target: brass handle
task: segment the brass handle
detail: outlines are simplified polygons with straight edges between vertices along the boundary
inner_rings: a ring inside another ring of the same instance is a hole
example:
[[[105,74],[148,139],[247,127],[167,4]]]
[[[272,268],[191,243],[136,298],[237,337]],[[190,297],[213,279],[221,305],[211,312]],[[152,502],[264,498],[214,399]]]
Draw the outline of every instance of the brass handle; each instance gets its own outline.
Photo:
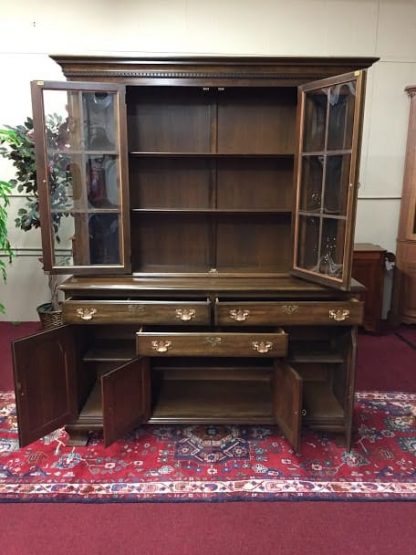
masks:
[[[240,322],[247,320],[248,316],[249,316],[250,312],[249,310],[237,309],[233,309],[229,311],[230,318]]]
[[[78,316],[82,319],[87,321],[92,320],[94,316],[97,312],[97,309],[93,308],[77,308],[76,312]]]
[[[172,346],[172,342],[171,341],[163,340],[155,340],[151,342],[152,349],[160,353],[164,353],[168,351],[171,347]]]
[[[331,318],[338,322],[344,321],[349,317],[350,313],[351,312],[347,309],[331,309],[333,310],[329,310],[329,318]]]
[[[194,309],[183,309],[179,308],[177,309],[176,310],[176,318],[177,318],[183,321],[189,321],[194,318],[196,314],[196,310]]]
[[[260,353],[267,353],[272,349],[273,345],[273,343],[269,341],[263,341],[257,342],[259,341],[256,341],[252,342],[252,349]]]

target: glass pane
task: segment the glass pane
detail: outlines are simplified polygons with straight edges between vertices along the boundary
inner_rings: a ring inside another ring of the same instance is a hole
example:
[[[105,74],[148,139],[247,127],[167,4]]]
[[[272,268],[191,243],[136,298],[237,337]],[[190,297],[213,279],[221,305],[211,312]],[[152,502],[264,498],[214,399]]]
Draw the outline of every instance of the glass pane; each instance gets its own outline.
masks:
[[[59,229],[54,232],[54,265],[64,267],[74,265],[78,266],[89,265],[116,265],[121,263],[120,258],[119,232],[120,224],[118,214],[90,214],[73,212],[61,213]]]
[[[307,216],[299,216],[298,254],[297,255],[297,266],[303,269],[314,271],[318,271],[318,248],[319,244],[320,218]]]
[[[302,163],[301,195],[300,200],[300,210],[312,212],[321,210],[322,198],[323,165],[324,161],[324,156],[304,156]]]
[[[352,145],[352,141],[354,117],[356,88],[356,82],[352,81],[331,87],[329,94],[329,101],[330,105],[329,116],[328,145],[327,150],[350,149]]]
[[[119,232],[120,224],[118,214],[95,214],[89,216],[89,232],[90,264],[120,264]]]
[[[86,178],[88,202],[90,208],[118,208],[120,205],[120,196],[118,182],[117,161],[116,156],[86,156]]]
[[[43,95],[46,130],[47,146],[48,150],[56,150],[60,151],[77,150],[81,148],[82,135],[80,127],[78,104],[79,104],[79,93],[75,91],[44,90]]]
[[[326,120],[328,97],[328,89],[319,89],[305,93],[305,108],[304,125],[303,148],[304,152],[322,151],[325,146],[325,140]]]
[[[81,180],[81,171],[82,157],[79,155],[62,152],[51,151],[48,155],[48,170],[49,196],[51,209],[54,224],[59,225],[59,219],[63,212],[67,212],[73,209],[78,210],[82,209],[83,205],[83,200]]]
[[[111,151],[115,149],[116,142],[115,131],[115,109],[114,94],[103,92],[89,92],[82,94],[83,104],[83,118],[85,138],[85,146],[87,150]]]
[[[319,266],[319,272],[328,276],[340,279],[342,278],[343,268],[344,246],[346,226],[345,220],[328,218],[324,218],[322,225],[322,232],[320,253]]]
[[[344,155],[328,156],[326,162],[326,170],[324,204],[324,213],[340,215],[346,216],[349,185],[350,160],[351,155]]]

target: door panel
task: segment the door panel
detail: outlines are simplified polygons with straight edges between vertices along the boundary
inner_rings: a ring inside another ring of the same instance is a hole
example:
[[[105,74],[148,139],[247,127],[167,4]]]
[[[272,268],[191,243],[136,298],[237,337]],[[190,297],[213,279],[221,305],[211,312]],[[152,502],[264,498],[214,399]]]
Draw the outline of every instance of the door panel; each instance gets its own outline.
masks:
[[[125,89],[124,85],[92,83],[67,83],[35,81],[32,85],[37,179],[38,183],[44,266],[45,270],[60,273],[97,273],[124,273],[130,271],[129,238],[128,177],[127,166]]]
[[[296,371],[289,365],[285,361],[274,361],[275,368],[274,372],[273,395],[273,409],[276,422],[285,436],[297,453],[300,449],[302,396],[302,379]]]
[[[76,347],[72,330],[68,325],[50,331],[46,331],[27,338],[15,341],[12,345],[16,399],[20,446],[24,446],[38,439],[64,425],[76,418],[77,412],[76,377]]]
[[[149,358],[139,358],[105,374],[101,378],[103,419],[104,441],[106,447],[139,424],[148,421],[150,414],[150,375]]]
[[[293,233],[293,274],[340,289],[348,290],[350,286],[355,218],[364,90],[364,72],[357,72],[310,83],[299,87],[298,116],[298,141],[296,167],[296,200]]]

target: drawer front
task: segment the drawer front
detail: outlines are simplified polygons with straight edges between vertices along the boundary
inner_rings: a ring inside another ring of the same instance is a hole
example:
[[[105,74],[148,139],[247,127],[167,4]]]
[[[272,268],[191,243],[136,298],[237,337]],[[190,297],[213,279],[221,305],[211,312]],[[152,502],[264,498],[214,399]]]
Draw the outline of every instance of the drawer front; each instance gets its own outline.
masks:
[[[362,323],[363,317],[363,302],[355,300],[336,302],[309,302],[305,301],[299,302],[250,302],[232,303],[219,301],[216,305],[216,323],[220,325],[329,325],[358,325]]]
[[[204,302],[143,301],[74,301],[68,300],[63,303],[63,317],[65,323],[88,324],[106,324],[113,323],[122,324],[135,323],[139,324],[196,325],[210,323],[210,306],[208,301]]]
[[[187,333],[163,333],[141,331],[137,332],[137,355],[152,356],[176,356],[227,357],[283,357],[287,355],[288,337],[283,331],[276,333]]]

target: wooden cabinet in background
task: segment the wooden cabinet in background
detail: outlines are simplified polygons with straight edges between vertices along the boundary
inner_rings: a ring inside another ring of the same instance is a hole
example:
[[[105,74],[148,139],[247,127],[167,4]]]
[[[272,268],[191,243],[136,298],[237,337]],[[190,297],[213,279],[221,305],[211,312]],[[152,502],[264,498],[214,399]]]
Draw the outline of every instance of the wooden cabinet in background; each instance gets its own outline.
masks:
[[[396,269],[393,295],[392,320],[396,325],[401,323],[416,324],[416,85],[405,88],[410,98],[410,110],[403,184],[396,257]]]
[[[365,285],[366,289],[360,296],[364,303],[364,314],[363,327],[368,331],[379,333],[381,330],[381,325],[383,305],[384,287],[386,249],[374,244],[368,243],[356,243],[354,247],[352,275],[356,280]]]

